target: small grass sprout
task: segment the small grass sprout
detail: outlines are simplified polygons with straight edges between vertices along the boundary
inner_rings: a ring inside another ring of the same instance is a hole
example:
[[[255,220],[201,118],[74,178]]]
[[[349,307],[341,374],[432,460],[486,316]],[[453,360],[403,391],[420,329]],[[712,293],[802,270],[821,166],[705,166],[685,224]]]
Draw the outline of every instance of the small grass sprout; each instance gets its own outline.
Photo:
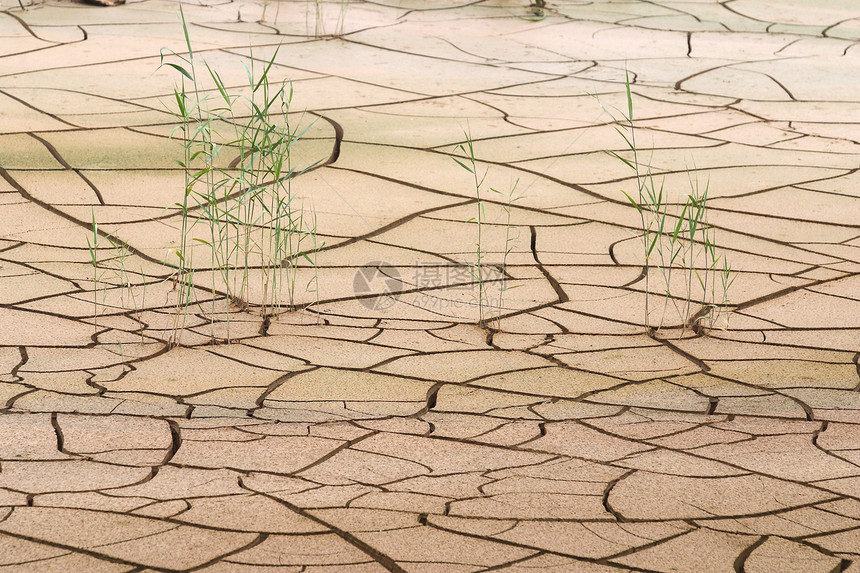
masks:
[[[488,328],[488,308],[492,308],[493,304],[489,290],[489,283],[498,283],[499,289],[497,303],[497,325],[500,326],[504,294],[515,286],[507,286],[507,264],[508,258],[518,237],[514,236],[511,218],[514,203],[523,198],[517,191],[519,180],[515,181],[507,193],[492,187],[488,191],[498,196],[502,201],[491,201],[495,203],[501,203],[504,214],[505,237],[501,253],[501,265],[486,265],[487,251],[485,247],[484,228],[487,224],[486,203],[487,194],[484,190],[488,168],[480,172],[475,154],[474,141],[468,128],[464,133],[465,141],[455,147],[455,152],[464,155],[463,159],[452,156],[454,162],[470,174],[476,200],[476,211],[474,217],[469,218],[466,223],[476,223],[475,260],[469,267],[471,276],[479,288],[477,299],[479,314],[478,325]]]
[[[505,215],[504,228],[505,226],[505,238],[500,271],[500,286],[498,298],[497,328],[501,328],[501,317],[503,310],[503,299],[506,292],[516,287],[516,285],[510,287],[507,282],[508,275],[507,270],[507,265],[508,257],[512,251],[514,242],[518,239],[518,236],[514,236],[512,232],[514,228],[511,223],[511,216],[513,208],[513,204],[517,201],[523,199],[522,195],[517,193],[517,188],[520,183],[518,178],[511,187],[506,196],[502,191],[492,188],[491,191],[506,198],[503,207]]]
[[[103,274],[100,270],[99,257],[98,253],[99,245],[99,239],[98,226],[95,215],[94,210],[91,210],[91,235],[87,237],[88,252],[90,256],[90,262],[93,272],[93,305],[94,311],[93,318],[95,331],[98,331],[98,319],[99,315],[98,298],[99,283]]]
[[[485,255],[482,246],[483,225],[486,218],[485,206],[481,196],[481,191],[488,171],[485,169],[483,173],[479,174],[472,137],[468,129],[464,132],[465,142],[458,145],[455,150],[465,155],[465,162],[452,155],[453,161],[462,168],[472,175],[473,186],[476,198],[476,216],[467,220],[467,223],[476,222],[477,238],[475,244],[475,261],[470,267],[470,273],[478,286],[479,325],[485,325],[485,303],[488,299],[483,269]]]

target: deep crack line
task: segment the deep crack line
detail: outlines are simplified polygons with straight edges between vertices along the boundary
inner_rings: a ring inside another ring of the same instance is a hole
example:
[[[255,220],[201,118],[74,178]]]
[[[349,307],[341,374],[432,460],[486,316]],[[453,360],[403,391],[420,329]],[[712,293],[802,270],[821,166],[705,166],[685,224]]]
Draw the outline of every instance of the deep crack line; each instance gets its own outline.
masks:
[[[55,432],[58,452],[63,453],[67,453],[64,448],[64,443],[65,439],[61,428],[58,421],[58,415],[56,411],[51,414],[51,424]]]
[[[364,553],[391,573],[407,573],[407,571],[398,565],[395,560],[352,534],[333,525],[314,515],[310,512],[287,501],[262,491],[255,490],[245,484],[240,476],[239,486],[248,491],[260,495],[285,507],[297,514],[326,528],[357,549]]]

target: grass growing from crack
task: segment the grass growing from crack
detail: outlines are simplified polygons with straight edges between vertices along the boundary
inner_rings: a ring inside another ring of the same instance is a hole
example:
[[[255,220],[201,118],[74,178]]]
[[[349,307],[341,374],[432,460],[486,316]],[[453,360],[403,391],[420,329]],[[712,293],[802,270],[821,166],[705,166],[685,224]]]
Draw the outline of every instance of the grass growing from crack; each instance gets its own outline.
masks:
[[[291,189],[292,178],[315,165],[296,170],[290,150],[306,131],[291,130],[289,119],[292,85],[270,83],[270,75],[278,54],[278,49],[258,74],[252,51],[246,71],[249,96],[241,97],[232,94],[220,75],[207,64],[199,65],[192,47],[184,14],[180,10],[187,53],[181,54],[162,48],[161,62],[180,73],[179,83],[174,89],[178,123],[172,135],[177,135],[183,146],[183,159],[177,162],[185,174],[185,189],[181,200],[175,204],[181,218],[179,247],[174,250],[178,259],[176,278],[178,287],[173,344],[177,343],[193,293],[193,243],[208,249],[211,300],[210,319],[213,341],[216,337],[217,302],[225,303],[226,342],[231,341],[230,320],[231,307],[245,309],[258,306],[265,321],[282,309],[284,290],[289,309],[293,309],[299,259],[305,259],[316,268],[305,246],[310,241],[317,248],[316,227],[306,226],[303,206],[297,205]],[[259,298],[253,303],[252,275],[259,275]],[[206,237],[191,237],[196,224],[206,224]],[[202,69],[216,89],[204,93]],[[174,57],[174,61],[165,61],[165,55]]]
[[[306,29],[309,34],[310,28],[310,20],[311,4],[313,5],[314,21],[314,38],[331,37],[339,37],[343,35],[345,26],[346,15],[349,4],[349,0],[338,0],[339,6],[335,29],[331,34],[326,33],[326,26],[327,16],[326,4],[331,3],[324,0],[307,0],[306,9]]]
[[[185,176],[183,195],[180,201],[173,205],[179,209],[181,216],[180,241],[178,248],[172,250],[178,260],[174,277],[174,288],[177,295],[173,323],[173,332],[169,341],[170,346],[179,344],[179,334],[184,327],[188,309],[193,293],[194,268],[192,262],[193,252],[189,244],[189,236],[193,221],[189,214],[197,183],[202,180],[211,188],[213,163],[217,150],[212,140],[212,118],[204,108],[205,99],[201,94],[194,57],[184,13],[180,5],[182,25],[187,49],[187,57],[174,53],[186,66],[177,63],[164,61],[165,49],[161,51],[161,64],[171,67],[181,73],[180,84],[174,87],[174,96],[177,107],[176,116],[180,124],[172,131],[171,138],[179,131],[183,149],[183,159],[177,162],[183,169]],[[190,91],[186,84],[186,80],[191,82]],[[202,158],[204,165],[198,165]]]
[[[730,314],[727,309],[730,304],[728,292],[737,275],[732,269],[725,254],[718,251],[716,243],[716,231],[708,224],[708,184],[702,193],[697,180],[690,178],[691,191],[685,203],[687,243],[690,247],[686,254],[686,292],[692,292],[695,285],[702,291],[701,308],[693,315],[691,297],[687,297],[683,316],[687,317],[687,325],[698,332],[702,326],[721,328],[727,328]],[[694,264],[699,260],[704,260],[704,265],[701,269]],[[698,230],[699,240],[695,241]]]
[[[114,287],[119,289],[120,309],[131,309],[131,316],[136,316],[138,322],[141,322],[141,313],[146,305],[146,276],[142,266],[139,269],[140,285],[140,302],[136,293],[136,286],[132,281],[133,272],[128,267],[129,248],[127,244],[108,234],[107,238],[111,246],[111,257],[103,263],[106,268],[111,269],[114,273],[107,279]],[[141,345],[144,341],[143,329],[139,332]]]
[[[102,273],[100,271],[98,249],[99,249],[99,242],[98,225],[95,216],[94,209],[91,212],[91,237],[87,236],[87,241],[88,251],[93,272],[93,305],[94,313],[93,317],[94,325],[94,330],[98,332],[98,319],[99,315],[98,298],[99,283],[102,277]]]
[[[92,269],[93,295],[93,315],[94,331],[98,333],[98,323],[100,314],[99,303],[99,294],[101,294],[101,303],[102,311],[108,308],[117,308],[115,302],[108,306],[107,299],[108,290],[114,291],[118,289],[119,297],[119,309],[124,312],[130,305],[132,313],[140,323],[140,315],[146,304],[146,276],[141,265],[139,273],[141,280],[142,293],[140,304],[135,293],[135,286],[132,282],[131,277],[133,273],[127,268],[127,262],[129,255],[129,248],[127,244],[109,234],[104,235],[109,244],[109,254],[106,258],[99,255],[100,250],[108,249],[100,246],[100,233],[94,210],[91,210],[91,233],[87,238],[87,246]],[[144,342],[142,328],[140,334],[140,342]],[[122,353],[122,346],[120,342],[120,353]]]
[[[464,132],[465,141],[454,149],[464,156],[464,160],[452,156],[453,161],[471,175],[476,201],[476,215],[465,222],[476,224],[477,235],[475,244],[475,262],[470,265],[470,274],[478,286],[479,326],[486,327],[489,322],[487,309],[492,307],[488,286],[488,282],[499,282],[497,317],[500,326],[504,294],[515,286],[507,286],[507,261],[517,237],[512,236],[511,215],[514,203],[523,197],[516,192],[518,181],[513,184],[507,195],[501,191],[491,187],[488,191],[504,198],[502,205],[505,215],[505,237],[501,265],[490,267],[485,263],[486,253],[484,246],[484,228],[487,223],[484,184],[488,171],[479,172],[475,155],[474,142],[469,129]],[[498,279],[491,279],[491,275],[498,273]]]
[[[339,11],[335,31],[330,34],[326,34],[326,22],[327,18],[325,6],[327,2],[324,0],[307,0],[305,6],[305,17],[306,31],[310,36],[310,15],[312,10],[314,17],[314,38],[331,37],[339,37],[343,35],[344,31],[346,15],[348,8],[349,0],[339,0]],[[263,4],[263,8],[259,22],[265,22],[267,13],[269,8],[270,0],[264,0]],[[281,4],[281,0],[275,0],[276,4],[275,12],[272,23],[277,25],[278,21]]]
[[[503,307],[503,299],[506,292],[517,287],[507,285],[507,264],[508,258],[513,248],[513,243],[519,238],[512,235],[513,227],[511,223],[511,215],[514,203],[522,198],[522,195],[517,194],[517,188],[520,180],[516,180],[511,187],[505,199],[503,209],[505,213],[505,239],[501,267],[501,281],[498,298],[497,321],[497,328],[501,329],[501,318]],[[504,195],[501,191],[491,188],[491,191],[500,195]]]
[[[652,151],[647,159],[642,157],[641,148],[636,139],[636,128],[629,72],[625,78],[626,110],[609,110],[601,104],[602,109],[611,117],[616,131],[623,139],[627,147],[625,155],[612,151],[608,153],[633,171],[637,189],[634,195],[621,191],[639,214],[645,287],[644,326],[649,333],[660,330],[664,325],[668,304],[672,304],[681,321],[681,335],[687,328],[701,334],[703,327],[727,327],[730,302],[728,292],[736,277],[724,254],[717,249],[715,229],[708,224],[708,183],[702,190],[698,180],[687,170],[690,189],[682,204],[670,202],[663,181],[655,178],[651,163]],[[662,280],[663,309],[658,322],[652,326],[650,300],[655,291],[651,276],[654,270]],[[675,293],[673,276],[679,269],[683,276],[680,296]],[[693,306],[698,305],[699,309],[693,313]]]
[[[230,96],[217,73],[212,73],[224,102],[221,112],[234,131],[230,147],[239,154],[215,186],[223,186],[227,194],[223,201],[206,196],[207,203],[221,208],[217,217],[209,216],[210,228],[215,221],[226,220],[239,240],[236,245],[225,244],[222,232],[218,230],[219,245],[210,244],[220,254],[218,266],[226,272],[231,268],[242,268],[241,279],[237,287],[235,275],[230,289],[234,297],[246,301],[250,300],[249,274],[255,262],[259,264],[262,315],[269,316],[280,310],[284,289],[288,306],[293,308],[297,276],[296,255],[314,265],[303,246],[315,232],[306,225],[303,205],[297,205],[292,190],[292,178],[299,173],[292,162],[291,147],[307,131],[290,130],[289,110],[293,92],[283,84],[272,87],[268,78],[277,54],[277,50],[258,78],[254,61],[251,57],[251,67],[246,69],[251,95],[246,102],[250,109],[250,116],[244,121],[235,114],[235,98]],[[283,122],[277,121],[276,116],[283,116]],[[225,274],[225,283],[231,283]]]
[[[473,185],[476,198],[477,211],[475,217],[471,218],[466,222],[475,222],[477,230],[477,239],[474,244],[476,257],[474,264],[470,266],[470,272],[478,287],[479,325],[485,325],[484,305],[488,299],[483,270],[484,252],[482,248],[482,241],[483,225],[486,218],[485,207],[481,195],[481,191],[487,174],[487,170],[480,174],[477,166],[471,134],[468,130],[464,132],[465,142],[457,146],[455,151],[461,152],[466,157],[464,162],[456,157],[452,157],[455,163],[472,175]]]

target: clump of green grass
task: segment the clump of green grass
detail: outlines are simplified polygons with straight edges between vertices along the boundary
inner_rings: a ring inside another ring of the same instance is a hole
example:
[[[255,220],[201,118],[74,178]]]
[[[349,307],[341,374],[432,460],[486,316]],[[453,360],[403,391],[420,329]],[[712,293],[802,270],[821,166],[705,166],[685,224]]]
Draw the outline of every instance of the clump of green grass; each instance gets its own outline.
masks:
[[[291,187],[293,178],[313,165],[298,170],[293,163],[291,149],[310,126],[300,132],[290,127],[289,116],[293,92],[291,84],[270,82],[270,76],[278,54],[278,49],[258,74],[252,51],[249,66],[245,66],[250,96],[233,96],[220,75],[207,64],[199,65],[192,47],[184,14],[180,11],[187,53],[181,54],[162,49],[162,64],[172,67],[180,74],[179,83],[174,89],[178,125],[171,136],[178,136],[183,146],[183,159],[177,162],[185,174],[185,189],[181,200],[174,205],[181,217],[179,248],[174,250],[178,259],[175,276],[178,287],[174,332],[181,332],[193,293],[192,242],[208,250],[211,305],[212,336],[214,341],[219,300],[225,305],[226,341],[230,342],[230,309],[258,308],[265,321],[281,310],[285,295],[288,308],[293,309],[297,274],[296,260],[303,258],[314,265],[306,246],[309,242],[317,249],[315,228],[306,224],[303,206],[296,202]],[[206,94],[202,88],[202,69],[216,89]],[[254,275],[258,276],[260,297],[253,302],[251,283]],[[198,223],[206,226],[205,238],[190,236]],[[172,56],[175,61],[165,61],[165,55]]]
[[[708,183],[701,189],[698,179],[688,171],[690,190],[682,204],[670,202],[662,179],[656,179],[651,164],[651,156],[642,158],[641,146],[637,143],[633,101],[629,73],[625,80],[627,109],[623,111],[614,107],[614,113],[600,105],[613,121],[615,128],[626,144],[626,156],[614,151],[608,152],[633,171],[637,189],[634,195],[621,191],[639,215],[643,260],[643,276],[645,283],[644,326],[649,333],[660,330],[664,324],[670,302],[681,320],[681,335],[686,328],[701,334],[703,326],[727,328],[730,302],[728,292],[736,276],[723,253],[717,250],[716,231],[708,222]],[[656,293],[651,276],[654,270],[662,281],[663,308],[658,322],[651,324],[650,296]],[[675,294],[673,278],[678,272],[682,273],[681,295]]]

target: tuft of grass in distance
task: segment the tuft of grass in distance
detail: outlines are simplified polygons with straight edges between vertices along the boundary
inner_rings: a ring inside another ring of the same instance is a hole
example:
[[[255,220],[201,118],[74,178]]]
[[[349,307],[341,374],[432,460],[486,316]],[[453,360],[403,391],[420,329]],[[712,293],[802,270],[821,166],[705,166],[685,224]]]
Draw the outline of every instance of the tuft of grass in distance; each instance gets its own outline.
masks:
[[[644,326],[649,334],[661,330],[670,301],[681,319],[681,335],[688,328],[700,334],[704,325],[715,327],[721,318],[728,326],[729,289],[736,278],[724,254],[717,251],[715,229],[708,224],[708,183],[702,191],[697,178],[688,173],[691,188],[682,205],[669,202],[662,178],[658,183],[653,172],[650,154],[647,159],[642,157],[641,148],[637,143],[634,110],[629,73],[625,75],[626,110],[609,110],[601,104],[601,108],[611,117],[616,131],[626,144],[626,157],[615,151],[607,152],[633,171],[637,189],[634,195],[621,191],[639,215],[643,258],[643,274],[645,282]],[[652,270],[662,279],[663,309],[656,326],[651,323],[650,297],[655,293],[651,280]],[[672,288],[674,271],[683,273],[682,293],[679,297]],[[701,308],[693,313],[694,304]]]
[[[335,30],[330,34],[326,32],[326,27],[327,15],[326,6],[327,2],[324,0],[308,0],[306,10],[306,28],[309,34],[310,28],[310,5],[313,4],[314,20],[314,37],[318,38],[327,37],[339,37],[343,35],[345,26],[346,15],[349,4],[349,0],[339,0],[339,7],[337,20],[335,26]]]

